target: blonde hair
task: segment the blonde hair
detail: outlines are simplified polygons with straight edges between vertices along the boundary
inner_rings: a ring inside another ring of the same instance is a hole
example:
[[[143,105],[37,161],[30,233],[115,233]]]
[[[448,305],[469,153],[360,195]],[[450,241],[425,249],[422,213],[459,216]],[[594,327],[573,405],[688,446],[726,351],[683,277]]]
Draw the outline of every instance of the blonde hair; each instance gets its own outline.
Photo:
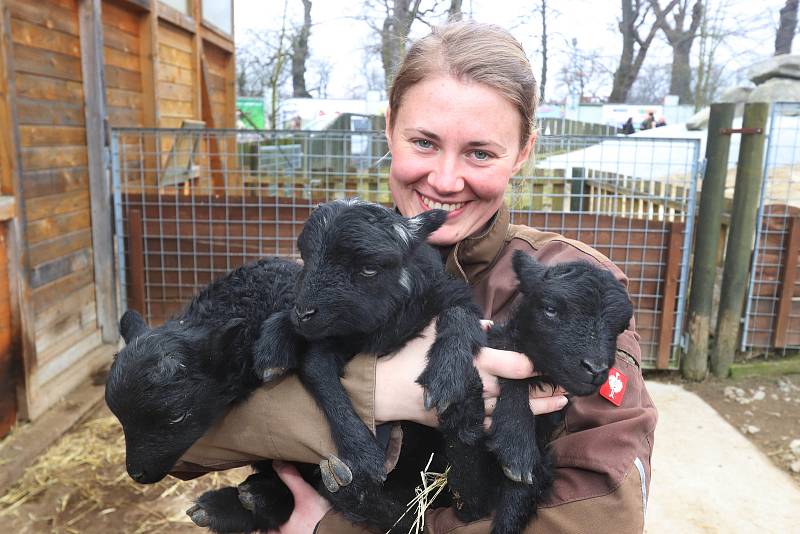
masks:
[[[433,28],[430,34],[414,42],[407,53],[394,78],[389,96],[390,124],[399,111],[404,95],[411,87],[427,78],[445,74],[461,80],[470,80],[493,88],[518,109],[521,120],[520,147],[524,146],[534,130],[538,91],[537,84],[527,57],[521,44],[507,31],[499,26],[471,21],[456,21]]]

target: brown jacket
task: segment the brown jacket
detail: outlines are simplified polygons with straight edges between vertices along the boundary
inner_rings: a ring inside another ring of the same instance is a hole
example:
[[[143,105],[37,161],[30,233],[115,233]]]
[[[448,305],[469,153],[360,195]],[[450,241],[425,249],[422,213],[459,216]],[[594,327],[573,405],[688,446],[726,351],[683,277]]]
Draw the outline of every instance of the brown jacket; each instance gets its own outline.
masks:
[[[650,477],[650,460],[657,414],[641,376],[639,338],[633,322],[618,339],[616,367],[628,377],[627,388],[621,406],[617,407],[598,395],[573,398],[566,409],[564,429],[550,442],[557,471],[552,495],[525,532],[614,532],[618,534],[642,531]],[[235,408],[186,453],[174,470],[184,475],[237,466],[262,458],[283,459],[316,463],[334,450],[324,417],[295,377],[288,377],[278,383],[263,387],[244,404]],[[508,211],[502,208],[486,232],[458,243],[447,257],[447,271],[465,279],[472,288],[475,299],[483,307],[486,318],[502,321],[509,313],[518,292],[510,258],[515,250],[525,250],[541,263],[550,264],[579,260],[592,261],[611,271],[627,285],[627,278],[610,260],[588,246],[555,234],[509,223]],[[353,360],[348,367],[343,382],[359,414],[374,432],[375,357],[363,355]],[[487,533],[490,529],[489,519],[465,525],[457,520],[451,509],[428,511],[425,532],[470,534]],[[326,534],[362,531],[330,512],[319,525],[318,532]]]

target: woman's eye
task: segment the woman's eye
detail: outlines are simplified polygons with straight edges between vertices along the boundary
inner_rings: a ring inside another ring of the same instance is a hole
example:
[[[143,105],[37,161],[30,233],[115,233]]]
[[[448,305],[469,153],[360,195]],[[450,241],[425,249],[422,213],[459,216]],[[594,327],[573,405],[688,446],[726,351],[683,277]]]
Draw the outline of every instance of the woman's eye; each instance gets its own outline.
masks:
[[[360,272],[361,275],[365,277],[369,277],[373,276],[377,273],[377,269],[367,267],[363,267]]]
[[[475,159],[481,161],[485,161],[489,159],[491,157],[489,153],[481,150],[477,150],[473,152],[473,155]]]
[[[188,413],[189,412],[185,412],[176,418],[169,421],[170,424],[176,424],[180,423],[187,417]]]
[[[420,148],[425,149],[429,149],[433,147],[433,145],[429,140],[425,139],[418,139],[413,142]]]
[[[557,310],[553,307],[551,306],[547,306],[544,310],[544,312],[545,316],[551,319],[555,318],[557,314]]]

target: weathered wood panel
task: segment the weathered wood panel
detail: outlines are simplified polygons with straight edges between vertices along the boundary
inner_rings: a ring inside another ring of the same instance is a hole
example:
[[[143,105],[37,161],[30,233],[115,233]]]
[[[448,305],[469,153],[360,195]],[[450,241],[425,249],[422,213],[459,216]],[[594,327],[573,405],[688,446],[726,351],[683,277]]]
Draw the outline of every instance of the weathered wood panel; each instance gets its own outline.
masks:
[[[158,25],[158,55],[159,61],[158,74],[159,110],[159,126],[180,126],[183,119],[197,119],[197,104],[195,100],[195,87],[198,82],[197,72],[198,66],[195,61],[194,48],[194,38],[192,34],[165,21],[161,20]],[[167,151],[170,147],[161,147]]]

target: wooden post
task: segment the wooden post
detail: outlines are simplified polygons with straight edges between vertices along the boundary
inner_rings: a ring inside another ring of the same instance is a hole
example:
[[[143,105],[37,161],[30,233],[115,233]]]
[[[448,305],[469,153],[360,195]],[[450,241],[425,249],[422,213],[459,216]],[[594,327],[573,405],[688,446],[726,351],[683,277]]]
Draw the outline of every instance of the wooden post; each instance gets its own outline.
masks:
[[[97,321],[105,343],[116,343],[119,338],[117,322],[116,291],[114,272],[113,222],[111,213],[112,199],[111,188],[104,157],[109,145],[106,133],[107,120],[103,60],[103,45],[101,11],[102,0],[82,0],[79,4],[79,16],[84,106],[91,208],[95,295],[97,310]]]
[[[128,213],[128,242],[130,277],[129,276],[131,290],[129,302],[130,302],[129,308],[138,311],[141,315],[147,319],[147,313],[145,295],[145,278],[144,263],[143,240],[143,227],[141,211],[137,209],[131,209]]]
[[[769,103],[748,103],[745,107],[742,128],[760,128],[762,133],[746,133],[742,135],[737,170],[730,229],[726,253],[716,333],[716,342],[711,357],[711,368],[716,377],[727,377],[732,363],[739,338],[743,304],[747,283],[763,174],[763,164],[765,141],[764,131],[769,113]]]
[[[660,318],[658,351],[656,365],[657,369],[668,369],[671,353],[673,330],[675,319],[675,309],[678,280],[680,276],[681,244],[684,231],[684,223],[674,222],[666,225],[669,229],[666,256],[666,263],[664,271],[664,281],[661,299],[661,313]]]
[[[789,219],[783,254],[783,260],[779,298],[778,312],[773,333],[773,339],[772,344],[774,348],[785,348],[787,344],[786,340],[794,291],[798,261],[798,254],[800,254],[800,217],[794,216]]]
[[[713,294],[717,271],[717,251],[719,243],[722,211],[730,145],[730,135],[721,135],[721,128],[731,128],[735,107],[735,103],[711,104],[706,150],[706,164],[697,219],[692,277],[687,324],[687,349],[681,364],[682,377],[692,380],[704,380],[708,371],[708,343]]]
[[[205,132],[207,142],[211,169],[211,183],[213,194],[225,194],[224,189],[226,185],[226,175],[220,155],[220,145],[217,135],[213,132]],[[208,129],[215,129],[217,126],[214,119],[211,98],[211,90],[209,86],[209,80],[210,76],[208,70],[206,57],[202,53],[199,67],[200,71],[202,111],[201,117]]]
[[[150,10],[140,15],[139,32],[143,103],[143,126],[147,128],[156,128],[160,126],[160,112],[159,105],[160,99],[158,87],[159,80],[158,16],[157,11],[158,7],[155,0],[146,0]],[[143,136],[144,157],[141,163],[144,167],[144,186],[158,186],[157,170],[159,165],[157,155],[159,148],[156,143],[156,136],[152,134],[147,134]]]
[[[587,189],[585,183],[584,168],[578,167],[573,167],[572,169],[570,203],[570,212],[579,212],[586,211],[588,201]]]

